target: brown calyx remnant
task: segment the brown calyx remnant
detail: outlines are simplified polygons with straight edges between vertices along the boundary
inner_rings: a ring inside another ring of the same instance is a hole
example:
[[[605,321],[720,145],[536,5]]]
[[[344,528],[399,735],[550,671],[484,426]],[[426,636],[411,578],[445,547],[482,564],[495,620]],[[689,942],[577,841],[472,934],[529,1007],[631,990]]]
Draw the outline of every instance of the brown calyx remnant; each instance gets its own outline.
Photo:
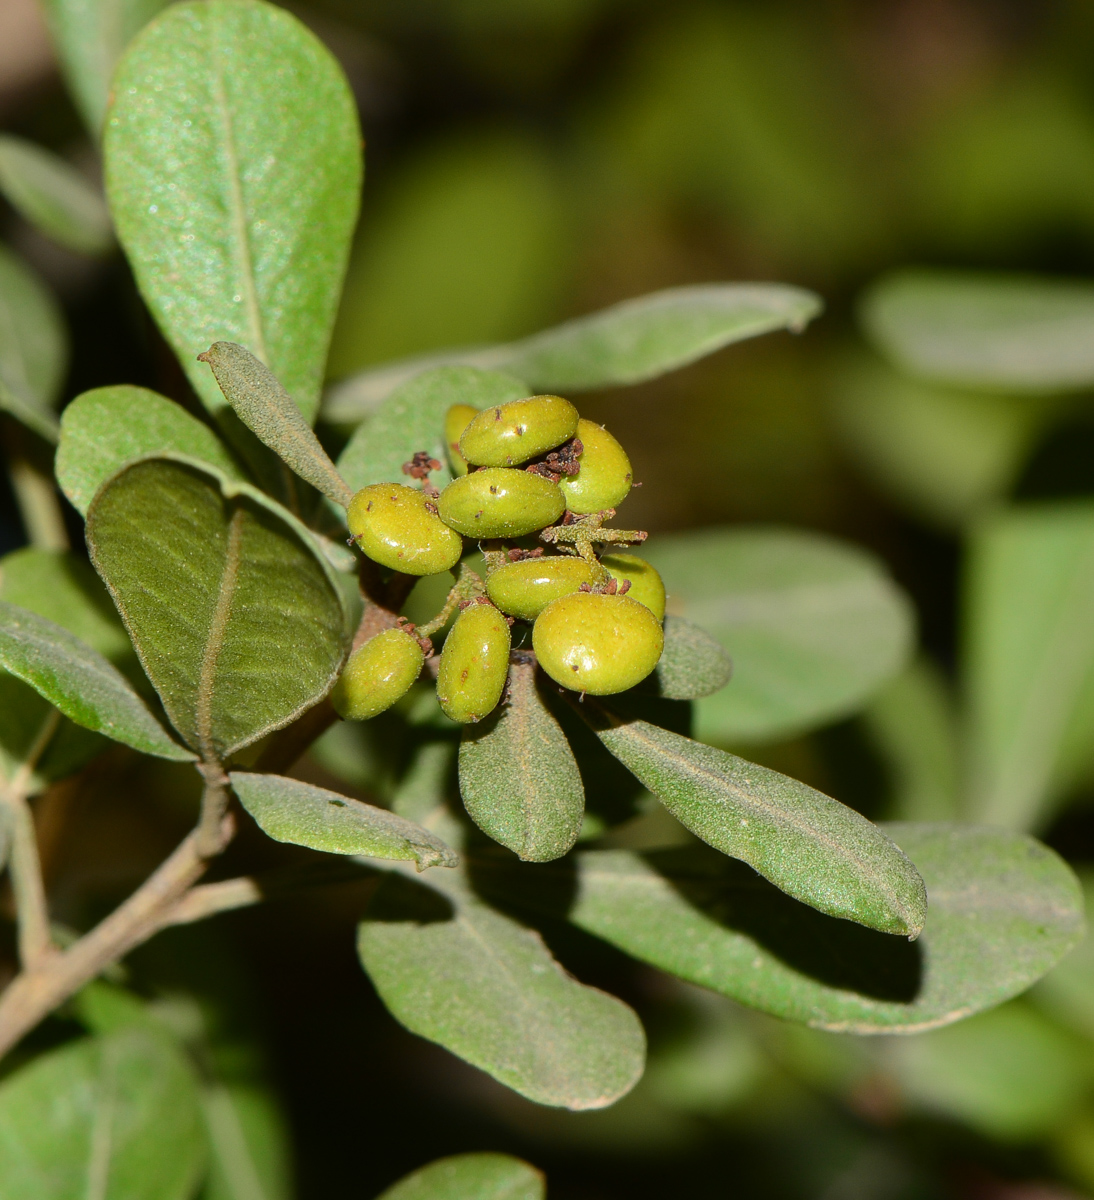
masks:
[[[619,581],[613,577],[601,584],[594,585],[587,583],[580,584],[578,590],[582,592],[606,595],[624,595],[631,589],[631,580]]]
[[[541,547],[529,550],[517,548],[509,549],[506,553],[506,558],[512,563],[538,558],[544,556],[544,549]]]
[[[583,450],[583,444],[577,437],[547,454],[544,458],[526,466],[526,471],[539,475],[556,484],[563,476],[571,476],[577,474],[580,468],[579,458]]]
[[[430,482],[429,477],[430,472],[440,470],[442,465],[438,460],[434,458],[426,451],[418,451],[413,456],[411,460],[403,464],[401,469],[404,474],[421,481],[422,490],[425,494],[435,498],[440,494],[438,489]]]

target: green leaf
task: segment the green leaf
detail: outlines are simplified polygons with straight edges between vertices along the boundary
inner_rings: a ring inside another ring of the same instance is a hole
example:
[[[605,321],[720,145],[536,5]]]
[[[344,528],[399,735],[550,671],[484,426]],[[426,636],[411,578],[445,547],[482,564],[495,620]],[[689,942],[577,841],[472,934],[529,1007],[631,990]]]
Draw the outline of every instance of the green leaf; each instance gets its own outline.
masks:
[[[210,1169],[202,1200],[291,1200],[292,1192],[289,1135],[277,1104],[266,1089],[249,1083],[233,1082],[214,1082],[201,1089],[210,1153]]]
[[[109,588],[148,674],[171,720],[186,742],[205,757],[222,759],[293,719],[327,694],[341,667],[348,640],[345,616],[333,574],[304,527],[256,488],[220,477],[196,461],[164,456],[131,462],[103,485],[89,508],[86,533],[92,561]]]
[[[535,1103],[578,1110],[604,1108],[631,1089],[643,1071],[646,1041],[637,1016],[623,1001],[575,981],[551,956],[539,934],[487,905],[471,892],[458,871],[424,875],[423,887],[395,874],[386,879],[376,893],[358,930],[358,954],[388,1011],[412,1032],[436,1042]]]
[[[145,24],[171,0],[43,0],[46,12],[67,83],[90,133],[97,139],[102,129],[114,68],[126,45]]]
[[[178,761],[190,761],[194,756],[171,739],[116,668],[92,648],[60,626],[16,605],[0,600],[0,666],[35,689],[46,700],[75,723],[149,754]]]
[[[436,486],[443,488],[451,479],[444,433],[445,413],[453,404],[464,403],[480,409],[529,396],[529,387],[507,374],[468,367],[444,367],[419,373],[403,384],[360,424],[339,458],[338,468],[349,485],[355,490],[376,482],[408,482],[401,467],[418,451],[427,451],[443,466],[430,477]]]
[[[577,856],[577,891],[571,878],[558,879],[570,921],[637,958],[762,1011],[820,1028],[849,1033],[913,1033],[954,1022],[1017,995],[1050,969],[1083,937],[1082,895],[1072,871],[1055,853],[1028,837],[999,830],[943,824],[891,824],[884,828],[921,869],[931,900],[924,932],[915,944],[828,917],[795,902],[743,866],[700,847],[653,851],[640,855],[620,850],[583,852]]]
[[[902,667],[911,648],[913,625],[911,606],[872,555],[822,535],[770,528],[712,530],[652,539],[643,552],[663,576],[669,596],[669,609],[711,632],[732,657],[734,678],[727,688],[696,703],[696,736],[701,740],[721,743],[786,737],[855,712],[875,690]]]
[[[730,681],[734,665],[729,656],[717,641],[702,628],[683,618],[669,614],[664,619],[664,649],[653,675],[640,687],[665,698],[677,700],[694,700],[714,694]]]
[[[385,1191],[377,1200],[546,1200],[545,1180],[542,1173],[523,1161],[505,1154],[485,1152],[460,1154],[438,1160],[408,1175]]]
[[[643,721],[599,720],[595,709],[589,716],[602,743],[644,784],[687,829],[723,853],[742,860],[783,891],[829,915],[846,918],[881,931],[915,937],[921,931],[928,907],[923,881],[912,863],[886,835],[854,810],[796,780]]]
[[[1094,384],[1094,285],[1084,282],[1005,274],[915,270],[894,273],[881,279],[863,298],[859,319],[879,349],[902,369],[928,381],[1016,393],[1050,393],[1085,389]]]
[[[1094,763],[1094,606],[1094,504],[1080,502],[1038,505],[1001,512],[984,522],[974,533],[969,549],[964,629],[971,768],[971,805],[976,819],[1013,828],[1033,828],[1048,818],[1052,803]]]
[[[263,830],[273,839],[331,853],[357,855],[375,858],[415,861],[419,871],[435,865],[454,867],[459,858],[444,842],[420,826],[384,809],[363,803],[331,791],[278,775],[231,772],[230,777],[233,789],[243,805]]]
[[[341,506],[346,507],[353,495],[294,402],[271,371],[243,347],[230,342],[217,342],[198,358],[208,363],[226,399],[245,425],[296,473]]]
[[[0,1193],[8,1200],[70,1200],[94,1196],[103,1200],[190,1200],[204,1169],[206,1147],[194,1074],[169,1038],[135,1027],[104,1037],[83,1039],[42,1055],[0,1083]]]
[[[73,167],[60,157],[29,141],[12,135],[1,135],[0,140],[0,189],[12,205],[25,219],[59,244],[73,251],[95,256],[107,253],[114,244],[110,216],[101,194]]]
[[[68,365],[68,338],[61,313],[51,294],[27,266],[0,245],[0,410],[6,411],[49,442],[57,441],[57,420],[52,410],[58,398]]]
[[[585,798],[580,772],[565,734],[540,697],[536,684],[534,663],[514,662],[509,669],[509,699],[484,721],[464,728],[459,753],[460,792],[468,813],[483,831],[526,861],[545,862],[561,857],[572,848],[581,830]]]
[[[243,480],[239,466],[214,432],[174,402],[150,390],[129,385],[119,385],[86,391],[70,403],[62,413],[60,438],[55,467],[60,488],[78,511],[84,516],[98,487],[128,461],[162,451],[172,451],[206,462],[229,479]]]
[[[720,284],[673,288],[636,298],[507,345],[438,353],[378,367],[355,376],[331,389],[323,413],[331,421],[351,422],[363,418],[396,387],[428,367],[451,363],[509,372],[528,382],[535,391],[566,393],[635,384],[678,369],[735,342],[780,329],[799,331],[820,312],[821,304],[816,295],[798,288],[775,284]]]
[[[275,373],[308,420],[316,414],[324,365],[358,203],[361,174],[361,140],[352,93],[333,57],[301,23],[282,9],[252,0],[200,0],[169,8],[137,37],[118,66],[104,140],[107,191],[117,230],[144,297],[206,406],[216,414],[227,410],[218,386],[195,357],[218,339],[243,344]]]

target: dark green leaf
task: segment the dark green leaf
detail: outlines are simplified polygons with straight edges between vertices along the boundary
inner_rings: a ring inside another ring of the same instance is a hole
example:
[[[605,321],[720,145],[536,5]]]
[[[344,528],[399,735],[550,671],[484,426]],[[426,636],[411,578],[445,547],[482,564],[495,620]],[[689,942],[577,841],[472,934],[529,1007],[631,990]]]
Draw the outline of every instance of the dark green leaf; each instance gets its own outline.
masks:
[[[629,1091],[642,1073],[646,1048],[642,1027],[632,1010],[616,998],[576,981],[552,958],[539,934],[478,900],[457,871],[424,875],[425,887],[393,874],[379,888],[358,931],[358,953],[386,1007],[412,1032],[436,1042],[524,1096],[540,1104],[583,1110],[605,1107]]]
[[[512,663],[509,674],[509,699],[484,721],[464,728],[459,754],[459,776],[461,796],[469,814],[483,831],[526,861],[543,862],[559,858],[570,850],[580,833],[584,811],[584,792],[580,772],[566,736],[539,696],[533,663]]]
[[[667,699],[691,700],[709,696],[723,688],[730,680],[733,668],[732,661],[722,646],[703,629],[684,618],[669,614],[664,619],[664,648],[654,673],[641,687]]]
[[[68,338],[60,311],[51,294],[33,273],[17,258],[0,245],[0,410],[5,410],[48,441],[57,441],[57,421],[53,411],[67,369]]]
[[[61,418],[60,442],[56,458],[56,475],[63,492],[80,513],[85,515],[94,495],[103,482],[128,461],[162,451],[176,452],[210,464],[229,479],[243,479],[240,468],[215,433],[176,403],[150,390],[129,385],[120,385],[84,392],[66,407]]]
[[[1,135],[0,140],[0,190],[18,212],[43,233],[68,249],[90,255],[103,255],[114,245],[110,217],[102,196],[76,169],[54,154],[35,144],[13,135]]]
[[[232,771],[230,775],[233,788],[243,805],[263,830],[273,839],[331,853],[358,855],[375,858],[414,861],[419,871],[435,865],[454,867],[459,858],[445,843],[422,827],[391,812],[312,785],[281,776]]]
[[[176,457],[145,458],[123,468],[100,489],[88,511],[87,538],[93,562],[109,588],[148,674],[171,720],[187,742],[206,757],[224,758],[270,731],[284,726],[327,694],[342,664],[349,634],[337,584],[307,531],[291,516],[253,487],[217,476],[206,465]]]
[[[107,190],[119,237],[133,266],[142,293],[205,404],[217,414],[227,408],[216,382],[195,357],[217,340],[242,343],[270,367],[309,420],[315,416],[326,355],[357,208],[361,174],[361,141],[352,94],[334,58],[301,23],[282,9],[252,0],[202,0],[169,8],[137,37],[118,66],[104,139]]]
[[[912,863],[887,836],[858,813],[799,781],[640,720],[625,722],[609,717],[597,731],[601,741],[665,806],[686,828],[725,854],[742,859],[783,891],[829,915],[843,917],[888,933],[917,936],[923,925],[928,905],[923,882]]]
[[[718,743],[785,737],[851,713],[903,665],[911,646],[913,625],[911,605],[874,558],[857,548],[820,535],[787,530],[758,528],[714,530],[653,539],[643,551],[664,577],[671,612],[686,617],[714,635],[732,658],[734,675],[729,687],[696,703],[696,737]]]
[[[0,1084],[0,1192],[6,1200],[72,1200],[76,1197],[109,1200],[189,1200],[200,1180],[207,1154],[196,1083],[192,1070],[170,1040],[149,1030],[132,1028],[108,1036],[84,1039],[44,1054]]]
[[[251,1084],[214,1082],[203,1087],[202,1095],[210,1152],[210,1170],[202,1200],[290,1200],[292,1192],[289,1134],[277,1105],[267,1089]]]
[[[384,1192],[377,1200],[546,1200],[545,1182],[542,1173],[523,1161],[504,1154],[487,1152],[461,1154],[438,1160],[406,1176]]]

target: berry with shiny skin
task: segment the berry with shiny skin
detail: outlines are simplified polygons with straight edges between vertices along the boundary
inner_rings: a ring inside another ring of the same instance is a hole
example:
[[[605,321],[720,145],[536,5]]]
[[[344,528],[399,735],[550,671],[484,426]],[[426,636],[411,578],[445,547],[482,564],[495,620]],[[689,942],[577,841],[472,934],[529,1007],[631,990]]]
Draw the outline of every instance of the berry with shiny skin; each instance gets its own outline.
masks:
[[[606,572],[581,557],[560,556],[531,558],[505,565],[491,572],[486,581],[487,592],[491,600],[505,613],[524,620],[534,620],[548,604],[561,597],[577,591],[582,584],[597,585],[607,578]]]
[[[650,563],[638,556],[624,553],[604,555],[600,560],[602,565],[618,582],[629,581],[630,587],[626,594],[630,598],[647,606],[661,622],[664,618],[666,605],[666,592],[660,575]]]
[[[552,679],[565,688],[594,695],[608,695],[624,691],[636,685],[652,672],[661,656],[664,640],[660,623],[647,606],[626,596],[579,592],[552,601],[538,617],[533,628],[533,646],[541,666]]]
[[[365,555],[385,567],[411,575],[431,575],[450,569],[462,556],[463,544],[458,534],[437,515],[435,506],[423,492],[401,484],[387,483],[367,486],[356,493],[348,506],[347,517],[350,532]]]
[[[506,537],[519,537],[551,525],[565,510],[565,502],[558,485],[533,473],[509,468],[485,468],[456,479],[443,490],[437,502],[440,518],[454,529],[469,537],[483,539]]]
[[[490,467],[510,467],[540,456],[572,438],[579,423],[577,410],[570,402],[558,396],[544,395],[513,401],[486,409],[476,415],[462,433],[459,443],[459,451],[469,463]]]
[[[342,719],[360,721],[367,720],[386,710],[406,693],[419,676],[424,662],[424,653],[417,639],[402,629],[387,629],[360,646],[350,657],[331,694],[331,702]]]
[[[450,719],[463,724],[479,721],[499,704],[508,674],[511,639],[509,625],[504,615],[492,603],[472,602],[461,612],[446,639],[441,653],[437,681],[437,695],[441,708]]]
[[[618,441],[605,429],[594,422],[582,419],[578,422],[577,435],[583,447],[579,460],[580,468],[576,474],[559,480],[568,510],[577,514],[588,514],[617,507],[628,494],[632,485],[632,469],[628,456]]]
[[[459,443],[461,437],[468,425],[480,411],[468,404],[455,404],[448,409],[445,419],[445,441],[452,474],[456,478],[468,473],[468,462],[460,452]]]

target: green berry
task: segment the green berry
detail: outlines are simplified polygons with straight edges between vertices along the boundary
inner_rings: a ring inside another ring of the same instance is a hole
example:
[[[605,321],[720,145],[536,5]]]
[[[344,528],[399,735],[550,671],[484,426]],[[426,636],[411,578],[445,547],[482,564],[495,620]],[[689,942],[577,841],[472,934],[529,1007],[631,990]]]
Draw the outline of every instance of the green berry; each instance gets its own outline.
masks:
[[[445,440],[453,477],[466,476],[468,469],[468,462],[460,452],[459,443],[461,436],[473,418],[478,414],[479,410],[468,404],[455,404],[448,409],[445,419]]]
[[[567,689],[598,695],[620,693],[642,681],[656,666],[663,650],[663,633],[660,623],[647,607],[625,596],[576,592],[548,604],[533,626],[533,646],[541,666],[552,679]]]
[[[406,693],[419,676],[425,656],[417,639],[401,629],[388,629],[361,645],[350,657],[331,694],[332,704],[340,716],[347,720],[367,720],[386,710]]]
[[[580,557],[556,556],[523,560],[503,566],[491,572],[486,581],[487,592],[491,600],[505,613],[524,620],[534,620],[547,605],[560,597],[577,591],[582,584],[594,585],[604,581],[607,573]]]
[[[440,519],[435,507],[421,491],[401,484],[372,484],[358,491],[351,500],[347,513],[349,530],[363,552],[371,559],[385,567],[411,575],[431,575],[450,569],[460,559],[464,545],[458,534]]]
[[[632,554],[620,553],[603,556],[600,563],[618,582],[629,581],[630,585],[626,596],[643,604],[652,611],[659,621],[663,621],[666,607],[666,595],[663,581],[654,567],[644,559]]]
[[[508,674],[510,645],[510,629],[505,617],[492,604],[473,602],[460,613],[444,644],[440,658],[437,682],[437,696],[442,709],[450,719],[462,723],[476,722],[491,712],[499,703]]]
[[[620,444],[607,430],[593,422],[583,419],[578,422],[577,435],[583,447],[579,460],[580,468],[576,475],[563,478],[559,484],[566,500],[567,509],[578,514],[587,514],[617,507],[628,494],[632,485],[632,469],[628,456]]]
[[[571,439],[578,426],[578,410],[568,401],[558,396],[544,395],[510,402],[484,410],[472,419],[460,436],[459,451],[469,463],[491,467],[513,466],[533,459]]]
[[[460,533],[473,538],[519,537],[553,524],[563,513],[566,504],[557,485],[535,473],[507,468],[485,468],[456,479],[445,488],[437,502],[441,519]]]

